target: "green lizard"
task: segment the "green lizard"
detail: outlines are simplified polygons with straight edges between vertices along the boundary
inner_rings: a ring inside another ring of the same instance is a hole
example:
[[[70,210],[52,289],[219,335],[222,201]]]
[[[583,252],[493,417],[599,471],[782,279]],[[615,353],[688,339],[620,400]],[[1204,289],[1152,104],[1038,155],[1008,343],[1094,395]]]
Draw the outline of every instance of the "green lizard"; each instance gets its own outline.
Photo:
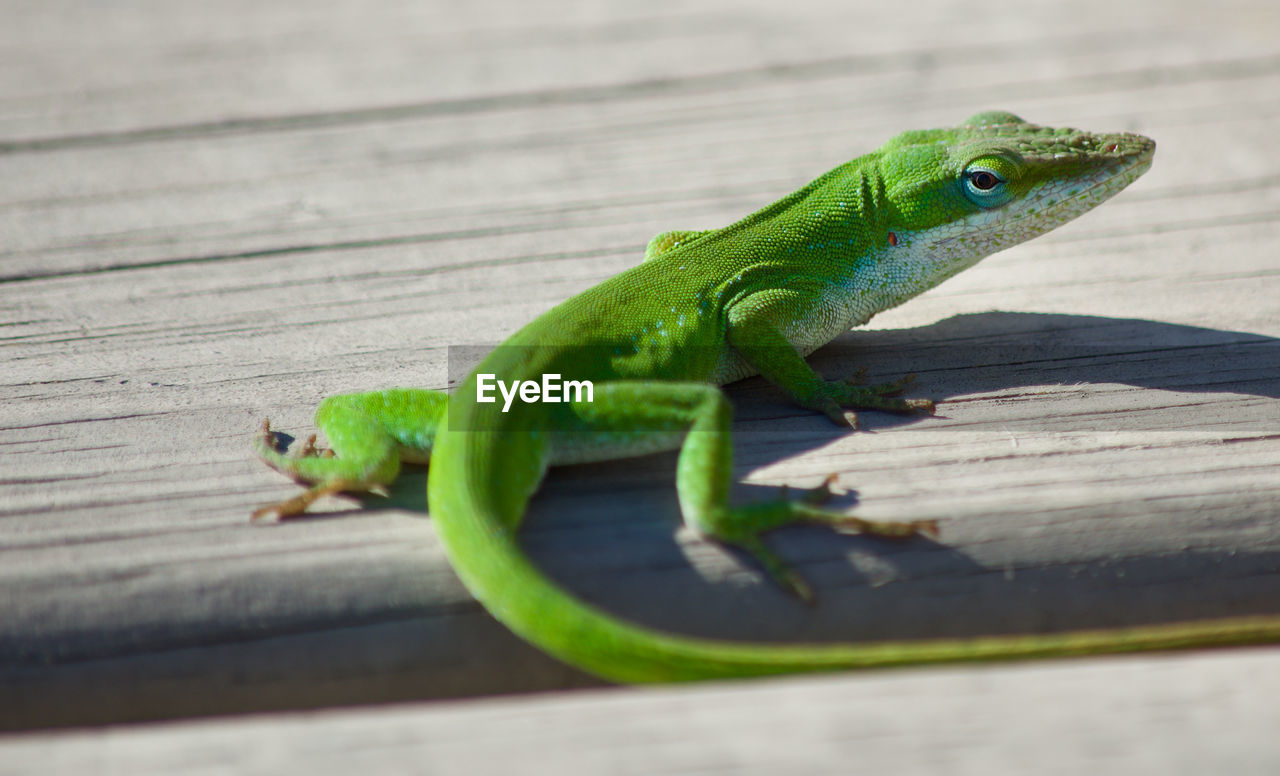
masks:
[[[822,508],[826,484],[797,498],[730,507],[731,457],[730,408],[718,385],[758,373],[781,388],[794,402],[856,428],[855,409],[932,413],[931,401],[900,398],[908,381],[869,386],[821,379],[802,358],[839,334],[945,280],[991,253],[1040,235],[1080,215],[1123,189],[1150,167],[1154,141],[1135,134],[1098,134],[1032,125],[1009,113],[988,111],[954,128],[902,133],[874,152],[837,167],[794,193],[722,230],[664,233],[653,239],[641,264],[549,310],[492,352],[452,393],[404,389],[329,397],[315,413],[332,449],[321,454],[310,441],[298,455],[285,455],[266,422],[256,450],[270,466],[313,486],[299,496],[254,514],[289,517],[328,493],[380,490],[395,479],[402,461],[429,463],[429,512],[454,568],[470,592],[498,619],[527,641],[575,666],[616,681],[665,681],[942,661],[1037,657],[1280,639],[1280,618],[1256,618],[1061,634],[850,645],[755,645],[681,637],[631,625],[576,599],[553,583],[525,557],[516,538],[526,505],[550,465],[624,458],[678,447],[676,482],[683,519],[699,533],[751,553],[782,588],[804,599],[813,597],[805,581],[761,541],[762,533],[796,522],[816,522],[896,539],[937,531],[933,522],[871,522]],[[554,403],[515,391],[516,384],[545,383],[547,376],[590,382],[592,394]]]

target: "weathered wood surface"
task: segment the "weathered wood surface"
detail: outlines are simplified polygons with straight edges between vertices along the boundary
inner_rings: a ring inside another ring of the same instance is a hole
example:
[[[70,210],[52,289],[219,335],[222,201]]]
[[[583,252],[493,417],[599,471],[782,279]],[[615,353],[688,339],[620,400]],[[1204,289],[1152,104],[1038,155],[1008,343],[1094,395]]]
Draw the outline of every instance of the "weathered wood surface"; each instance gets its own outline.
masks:
[[[510,774],[846,774],[850,773],[939,774],[1134,774],[1272,776],[1280,756],[1280,705],[1258,686],[1280,683],[1280,654],[1271,649],[1148,659],[1110,658],[1078,662],[820,678],[624,691],[617,690],[310,713],[35,734],[0,741],[0,771],[17,776],[69,773],[170,774],[349,774],[353,773]]]
[[[0,727],[20,728],[568,687],[591,682],[517,642],[470,601],[447,567],[425,514],[424,475],[410,475],[388,500],[326,502],[333,519],[251,527],[247,513],[296,490],[250,457],[246,442],[262,418],[305,436],[313,406],[324,394],[397,385],[445,387],[447,346],[495,342],[540,311],[635,262],[653,232],[725,224],[904,128],[950,124],[982,108],[1007,108],[1044,123],[1145,131],[1161,143],[1152,173],[1087,219],[986,263],[819,352],[814,363],[833,376],[866,364],[873,379],[913,372],[942,409],[936,419],[866,418],[873,432],[846,436],[754,380],[735,387],[744,499],[776,484],[812,485],[834,470],[866,518],[939,518],[943,541],[894,547],[797,528],[775,542],[817,585],[822,605],[807,610],[770,588],[748,562],[678,533],[670,455],[556,472],[536,501],[525,530],[528,550],[571,590],[635,620],[684,632],[777,640],[856,639],[1028,631],[1280,610],[1280,299],[1276,255],[1280,160],[1274,149],[1280,75],[1276,16],[1267,3],[1227,3],[1210,17],[1195,3],[1025,2],[984,19],[969,4],[936,2],[875,10],[844,3],[692,4],[494,4],[0,3],[0,660]],[[1272,698],[1280,687],[1273,670],[1254,685]]]

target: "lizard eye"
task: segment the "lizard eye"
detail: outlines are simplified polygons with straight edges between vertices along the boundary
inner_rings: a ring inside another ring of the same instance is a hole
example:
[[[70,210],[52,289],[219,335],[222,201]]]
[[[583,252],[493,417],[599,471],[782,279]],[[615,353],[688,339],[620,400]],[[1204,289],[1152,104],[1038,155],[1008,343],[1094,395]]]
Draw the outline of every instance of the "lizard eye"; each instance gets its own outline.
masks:
[[[990,208],[997,207],[1007,202],[1010,196],[1006,186],[1007,180],[1004,175],[988,167],[975,165],[966,169],[963,175],[963,185],[966,196],[975,204],[984,208]]]
[[[969,180],[972,186],[983,191],[987,191],[996,187],[1002,181],[993,173],[986,170],[978,170],[970,173]]]

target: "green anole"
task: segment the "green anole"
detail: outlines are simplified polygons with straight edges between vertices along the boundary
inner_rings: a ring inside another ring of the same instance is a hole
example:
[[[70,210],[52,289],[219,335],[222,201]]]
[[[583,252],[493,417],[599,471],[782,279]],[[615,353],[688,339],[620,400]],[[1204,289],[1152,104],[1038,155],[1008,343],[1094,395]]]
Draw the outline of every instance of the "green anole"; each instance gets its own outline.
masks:
[[[1152,163],[1154,141],[1135,134],[1100,134],[1035,126],[1009,113],[987,111],[953,128],[905,132],[727,228],[660,234],[650,243],[643,262],[539,316],[482,360],[452,394],[404,388],[329,397],[314,418],[332,448],[322,453],[309,441],[298,454],[286,455],[266,422],[256,450],[269,465],[313,487],[254,516],[295,516],[326,494],[379,490],[394,481],[403,462],[429,463],[428,504],[435,528],[460,579],[493,616],[537,647],[575,666],[615,681],[665,681],[944,661],[1006,659],[1280,640],[1280,618],[1262,617],[1055,634],[845,645],[757,645],[682,637],[632,625],[571,596],[535,568],[516,540],[527,502],[551,465],[615,459],[679,448],[676,483],[682,517],[696,532],[752,554],[775,582],[802,600],[813,596],[805,581],[761,540],[763,532],[806,521],[896,539],[938,532],[931,521],[871,522],[822,507],[826,484],[795,498],[736,506],[727,503],[731,480],[730,406],[718,385],[759,373],[797,403],[856,429],[856,409],[932,414],[931,401],[901,398],[907,380],[878,385],[822,379],[803,357],[846,330],[936,285],[996,251],[1038,236],[1088,211],[1138,178]]]

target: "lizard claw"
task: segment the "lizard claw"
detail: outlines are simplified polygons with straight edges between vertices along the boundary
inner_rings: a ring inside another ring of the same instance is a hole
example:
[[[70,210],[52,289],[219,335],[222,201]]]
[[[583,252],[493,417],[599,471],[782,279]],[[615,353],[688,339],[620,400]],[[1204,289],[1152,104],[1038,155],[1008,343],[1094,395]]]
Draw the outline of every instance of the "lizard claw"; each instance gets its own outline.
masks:
[[[913,399],[908,399],[904,400],[904,405],[907,410],[929,415],[934,415],[936,411],[936,407],[935,402],[929,399],[924,399],[917,398]]]
[[[910,521],[910,524],[918,535],[923,535],[932,538],[937,538],[941,535],[937,520],[928,519],[924,520]]]
[[[842,407],[832,398],[827,398],[821,402],[820,408],[832,422],[839,426],[845,427],[856,431],[859,427],[856,413]]]

